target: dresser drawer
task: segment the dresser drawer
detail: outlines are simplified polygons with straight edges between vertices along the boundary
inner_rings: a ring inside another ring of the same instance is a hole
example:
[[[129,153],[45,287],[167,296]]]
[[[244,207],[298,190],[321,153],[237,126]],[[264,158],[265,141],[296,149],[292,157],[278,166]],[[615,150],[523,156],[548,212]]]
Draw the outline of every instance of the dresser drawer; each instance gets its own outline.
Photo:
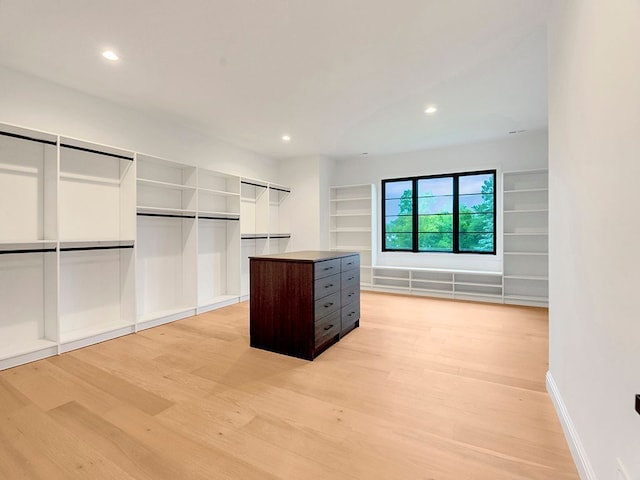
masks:
[[[341,275],[338,272],[337,274],[315,280],[314,291],[314,297],[316,300],[322,298],[326,296],[334,293],[341,289]]]
[[[328,260],[314,263],[314,279],[318,280],[317,279],[332,275],[340,272],[341,262],[340,258]]]
[[[342,290],[341,299],[343,307],[345,307],[350,304],[355,302],[359,303],[360,299],[360,289],[358,284],[357,286],[353,286]]]
[[[359,255],[354,255],[350,256],[341,258],[341,268],[343,272],[348,270],[359,269],[360,265],[360,259]]]
[[[341,288],[343,289],[355,286],[359,286],[360,282],[360,274],[359,270],[351,270],[344,272],[342,272],[341,277]]]
[[[336,311],[339,311],[341,307],[340,298],[341,300],[341,295],[340,290],[328,296],[322,298],[315,301],[315,307],[314,311],[315,315],[315,320],[316,322],[320,319]]]
[[[337,311],[315,323],[315,348],[321,345],[331,338],[340,333],[341,329],[341,316],[340,311]]]
[[[353,303],[342,308],[341,313],[341,332],[349,329],[359,320],[360,316],[360,307],[359,303]]]

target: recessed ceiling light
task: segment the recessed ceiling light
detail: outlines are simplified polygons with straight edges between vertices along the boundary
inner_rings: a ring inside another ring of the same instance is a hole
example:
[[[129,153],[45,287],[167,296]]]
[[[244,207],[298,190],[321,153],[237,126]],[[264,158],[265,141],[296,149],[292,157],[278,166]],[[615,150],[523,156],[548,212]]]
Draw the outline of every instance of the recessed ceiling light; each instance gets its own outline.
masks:
[[[106,59],[111,61],[115,61],[119,60],[119,56],[114,52],[111,50],[106,50],[102,52],[102,56]]]
[[[289,143],[291,141],[291,137],[288,135],[283,135],[281,138],[284,143]]]
[[[428,105],[425,110],[425,113],[428,114],[434,114],[438,110],[436,106],[434,105]]]

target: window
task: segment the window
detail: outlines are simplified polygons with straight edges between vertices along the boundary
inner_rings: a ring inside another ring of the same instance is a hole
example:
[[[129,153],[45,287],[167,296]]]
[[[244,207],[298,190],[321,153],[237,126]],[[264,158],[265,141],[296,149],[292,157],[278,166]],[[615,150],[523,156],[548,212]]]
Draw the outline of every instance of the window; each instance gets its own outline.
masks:
[[[383,251],[438,252],[495,254],[496,248],[495,178],[496,171],[488,171],[382,180],[383,203],[382,207],[383,243]]]

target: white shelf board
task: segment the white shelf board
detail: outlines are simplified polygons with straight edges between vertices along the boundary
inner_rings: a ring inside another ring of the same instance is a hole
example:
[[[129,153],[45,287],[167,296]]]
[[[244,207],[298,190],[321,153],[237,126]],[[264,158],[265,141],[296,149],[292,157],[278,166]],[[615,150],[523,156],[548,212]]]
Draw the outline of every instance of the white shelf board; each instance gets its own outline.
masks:
[[[149,312],[139,316],[137,320],[138,323],[142,323],[175,315],[179,315],[195,311],[196,306],[184,306],[170,309]]]
[[[492,294],[475,292],[455,291],[453,296],[465,296],[483,298],[502,299],[503,297],[502,293],[498,294]]]
[[[455,283],[451,280],[449,281],[438,280],[422,279],[413,279],[412,277],[411,281],[412,285],[416,283],[426,283],[443,284],[452,285]]]
[[[495,285],[497,284],[476,283],[466,282],[460,282],[456,281],[455,284],[457,286],[472,286],[483,287],[498,288],[502,289],[502,285],[501,284]]]
[[[371,201],[373,197],[367,196],[369,197],[358,197],[346,198],[332,199],[329,201],[334,202],[342,202],[357,201],[361,201],[366,200]]]
[[[505,215],[506,214],[512,214],[531,213],[548,213],[548,209],[519,209],[517,210],[504,210]]]
[[[0,349],[0,360],[27,354],[51,348],[57,348],[57,343],[53,341],[44,339],[35,339],[21,342],[19,341],[15,341],[7,345],[3,345]]]
[[[127,247],[135,246],[135,239],[113,240],[99,240],[93,239],[79,240],[76,239],[72,240],[60,240],[60,249],[71,248],[96,248]]]
[[[517,295],[505,294],[504,297],[506,301],[506,299],[513,300],[529,301],[536,302],[544,302],[544,303],[548,302],[548,297],[531,296],[521,295]]]
[[[192,209],[182,209],[159,207],[153,207],[140,205],[136,207],[137,209],[137,213],[166,214],[168,215],[191,216],[195,216],[196,211]]]
[[[333,233],[356,233],[365,232],[363,233],[371,232],[371,228],[365,227],[353,227],[351,228],[345,228],[331,229],[330,232]]]
[[[547,192],[550,190],[547,188],[532,188],[528,189],[522,189],[504,190],[504,193],[508,194],[527,193],[543,192]]]
[[[372,212],[368,211],[370,212],[356,213],[341,213],[331,214],[331,217],[336,217],[334,218],[343,217],[370,217]]]
[[[195,191],[196,187],[188,185],[178,184],[142,178],[138,178],[137,181],[138,185],[144,185],[159,188],[178,190],[182,191],[184,190],[188,190]]]
[[[53,240],[29,240],[25,241],[4,241],[0,242],[0,252],[4,251],[19,250],[30,250],[51,249],[55,249],[57,245],[57,242]]]
[[[543,281],[547,281],[549,280],[548,276],[523,275],[505,275],[504,278],[506,280],[522,280]]]
[[[519,251],[517,252],[504,252],[504,255],[527,256],[548,256],[548,252],[529,252]]]
[[[198,216],[206,216],[224,217],[226,218],[237,217],[241,216],[239,212],[232,212],[214,211],[202,210],[198,210]]]
[[[525,237],[532,236],[548,236],[548,232],[520,232],[522,233],[516,232],[505,232],[504,235],[507,236],[521,236]]]
[[[72,330],[65,332],[61,332],[60,337],[60,342],[61,344],[89,338],[123,328],[133,328],[134,324],[131,322],[127,322],[120,320],[113,320],[115,321],[104,323],[91,327]],[[60,323],[64,323],[64,318],[62,318]]]
[[[211,189],[202,187],[198,187],[198,192],[207,194],[220,196],[235,197],[240,197],[240,193],[236,192],[232,192],[220,190]]]

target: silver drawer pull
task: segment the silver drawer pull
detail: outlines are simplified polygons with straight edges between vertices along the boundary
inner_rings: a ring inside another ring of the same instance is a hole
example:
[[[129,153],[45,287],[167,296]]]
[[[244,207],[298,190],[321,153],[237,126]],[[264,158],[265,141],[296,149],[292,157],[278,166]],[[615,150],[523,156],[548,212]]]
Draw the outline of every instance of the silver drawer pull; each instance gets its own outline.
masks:
[[[325,285],[325,288],[329,288],[334,286],[334,284],[329,284]]]
[[[324,305],[325,309],[326,308],[330,307],[335,303],[331,302]]]
[[[355,314],[357,312],[351,312],[346,316],[350,316],[349,317]]]
[[[331,329],[331,327],[332,329],[334,325],[332,324],[329,325],[325,327],[324,328],[325,331],[327,331]]]
[[[324,269],[325,271],[335,268],[332,266],[328,267],[325,267]]]
[[[349,277],[347,280],[349,281],[354,279],[356,277]]]

